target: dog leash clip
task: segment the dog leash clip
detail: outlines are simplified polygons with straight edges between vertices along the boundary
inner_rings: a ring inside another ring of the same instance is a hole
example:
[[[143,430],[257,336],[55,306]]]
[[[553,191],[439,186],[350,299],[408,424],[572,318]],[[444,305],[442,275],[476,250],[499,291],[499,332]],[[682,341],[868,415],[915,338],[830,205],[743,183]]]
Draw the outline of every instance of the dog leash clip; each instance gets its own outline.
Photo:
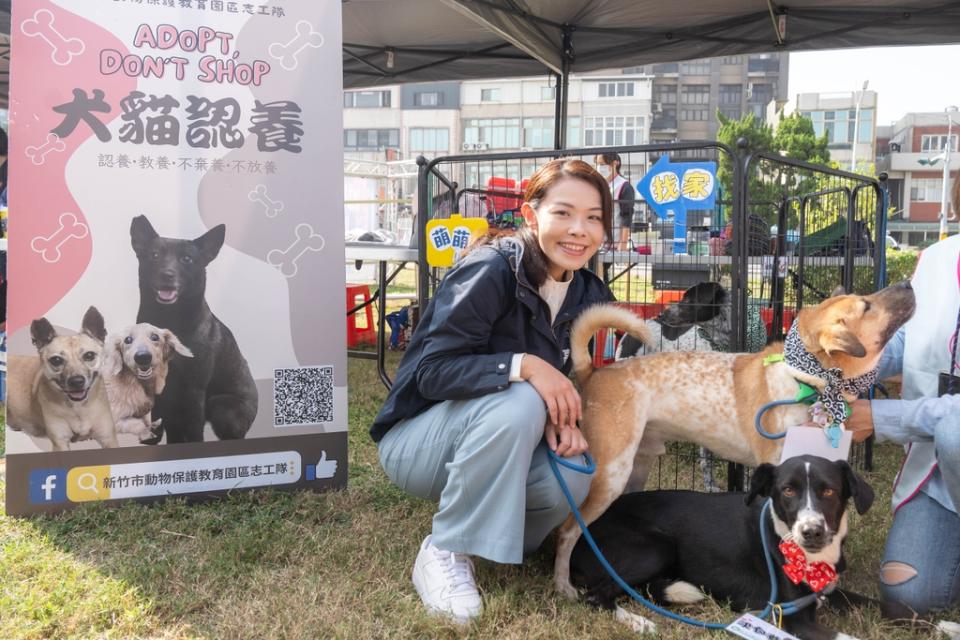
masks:
[[[771,620],[778,629],[782,629],[783,617],[783,607],[779,604],[773,604],[771,612]]]

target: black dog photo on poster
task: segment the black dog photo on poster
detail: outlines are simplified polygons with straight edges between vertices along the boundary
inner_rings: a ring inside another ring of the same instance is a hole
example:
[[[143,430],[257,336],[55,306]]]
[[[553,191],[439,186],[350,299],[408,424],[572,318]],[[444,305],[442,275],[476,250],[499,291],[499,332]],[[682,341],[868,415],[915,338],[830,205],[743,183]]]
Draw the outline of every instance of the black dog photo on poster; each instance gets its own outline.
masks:
[[[206,300],[206,268],[217,256],[224,242],[226,229],[221,223],[193,240],[161,237],[144,214],[133,218],[130,229],[132,247],[137,257],[140,298],[137,320],[171,332],[191,355],[171,359],[163,390],[156,398],[152,413],[154,435],[142,441],[149,444],[158,443],[165,432],[167,443],[198,442],[203,440],[204,426],[208,421],[218,439],[244,439],[258,411],[258,394],[250,368],[229,328],[211,312]]]

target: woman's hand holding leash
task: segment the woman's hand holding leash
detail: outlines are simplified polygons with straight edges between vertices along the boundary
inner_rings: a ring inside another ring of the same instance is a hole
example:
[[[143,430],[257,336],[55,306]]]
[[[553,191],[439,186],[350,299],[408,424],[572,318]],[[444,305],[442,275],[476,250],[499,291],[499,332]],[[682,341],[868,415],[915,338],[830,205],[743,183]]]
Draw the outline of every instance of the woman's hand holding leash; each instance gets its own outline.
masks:
[[[575,426],[573,427],[560,428],[555,423],[547,422],[544,432],[549,448],[561,457],[567,457],[584,454],[588,448],[588,443],[579,428]]]

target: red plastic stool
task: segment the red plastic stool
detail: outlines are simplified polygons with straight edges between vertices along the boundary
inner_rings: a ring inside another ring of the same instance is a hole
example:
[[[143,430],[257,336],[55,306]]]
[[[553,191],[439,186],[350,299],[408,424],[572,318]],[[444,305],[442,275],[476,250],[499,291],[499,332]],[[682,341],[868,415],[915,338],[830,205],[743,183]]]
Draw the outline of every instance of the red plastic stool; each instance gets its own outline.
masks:
[[[377,335],[374,323],[372,305],[368,304],[363,310],[365,314],[363,324],[358,323],[358,313],[348,314],[347,319],[347,348],[353,348],[360,344],[376,344]],[[370,293],[368,285],[348,285],[346,287],[346,306],[347,312],[361,304],[370,300]]]

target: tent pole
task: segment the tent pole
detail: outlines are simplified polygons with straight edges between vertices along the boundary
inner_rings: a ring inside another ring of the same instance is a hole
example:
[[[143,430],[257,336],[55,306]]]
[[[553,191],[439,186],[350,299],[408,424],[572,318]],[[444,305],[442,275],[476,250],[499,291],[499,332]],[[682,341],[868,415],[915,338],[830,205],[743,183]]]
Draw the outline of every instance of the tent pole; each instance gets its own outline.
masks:
[[[554,120],[555,124],[554,137],[554,149],[557,150],[563,147],[561,137],[563,131],[562,120],[562,106],[564,99],[562,88],[563,81],[561,74],[554,74],[555,82],[555,116]]]
[[[563,33],[561,74],[554,74],[556,86],[555,95],[555,117],[554,146],[555,150],[563,149],[566,145],[567,118],[568,104],[569,78],[570,70],[573,59],[572,36],[572,27],[564,26]]]

